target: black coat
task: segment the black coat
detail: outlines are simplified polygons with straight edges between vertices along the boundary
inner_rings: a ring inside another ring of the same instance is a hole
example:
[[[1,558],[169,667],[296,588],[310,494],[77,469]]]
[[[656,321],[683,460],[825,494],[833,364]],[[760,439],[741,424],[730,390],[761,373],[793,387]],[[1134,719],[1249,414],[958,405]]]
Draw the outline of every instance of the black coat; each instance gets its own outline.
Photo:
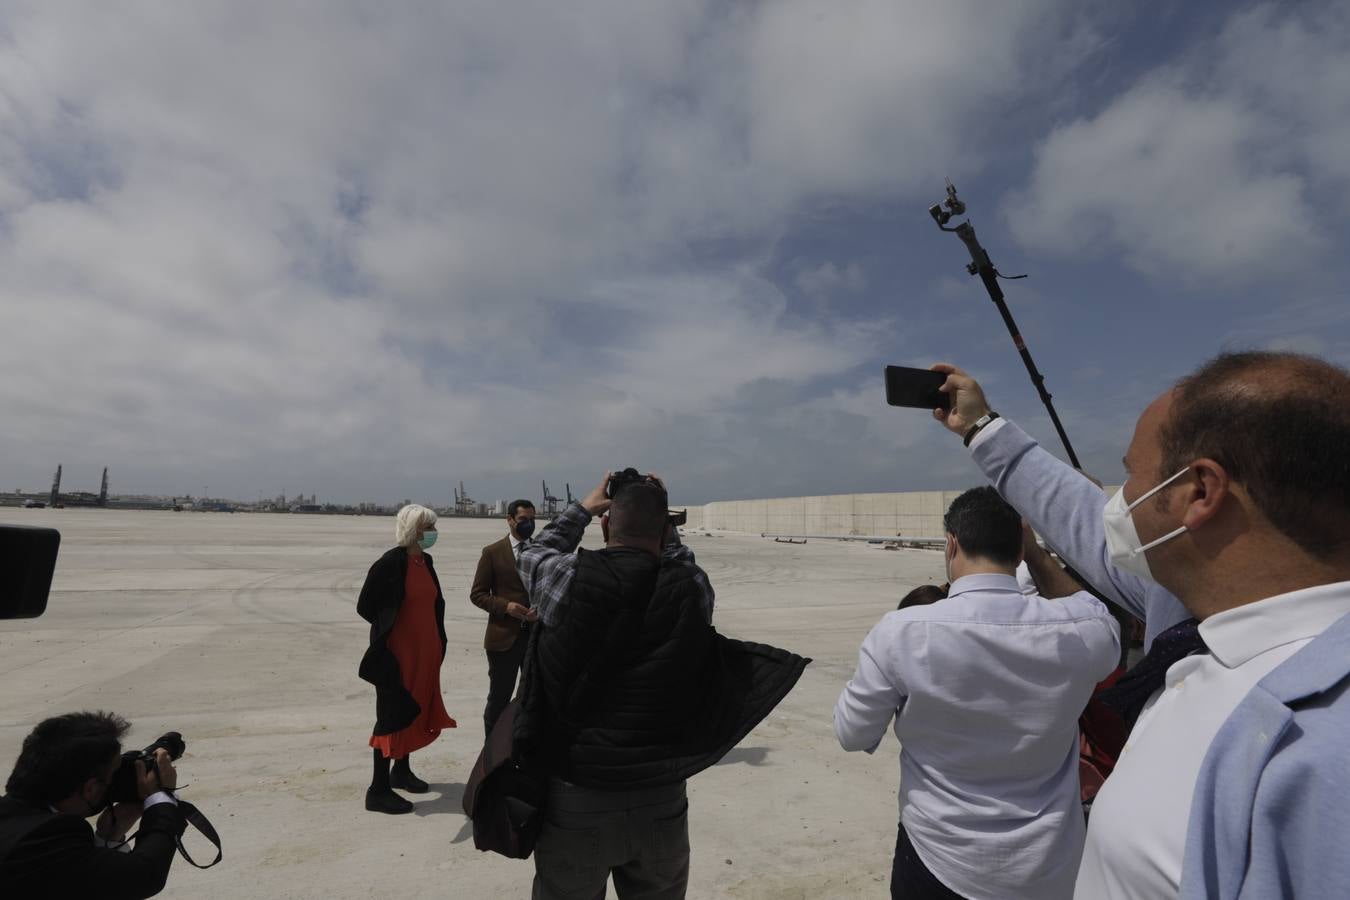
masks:
[[[393,628],[404,598],[408,561],[407,548],[397,547],[387,552],[371,566],[357,602],[357,613],[371,625],[369,646],[360,663],[359,676],[376,687],[377,719],[373,734],[380,735],[398,732],[412,724],[421,711],[420,705],[404,687],[397,658],[387,645],[387,638]],[[423,557],[437,589],[435,616],[444,658],[447,639],[444,623],[445,603],[431,556],[424,553]]]
[[[94,845],[94,833],[88,822],[76,815],[55,813],[8,796],[0,798],[0,897],[30,900],[90,897],[102,900],[138,900],[156,895],[164,888],[176,849],[175,839],[185,830],[184,816],[177,806],[169,803],[156,804],[143,812],[133,852],[125,853]]]
[[[554,626],[537,628],[521,694],[523,711],[516,721],[514,736],[525,757],[536,752],[553,774],[579,786],[602,790],[628,790],[675,784],[716,763],[766,716],[796,684],[810,660],[782,649],[729,639],[717,633],[707,620],[701,594],[692,577],[700,571],[691,563],[665,562],[639,551],[620,548],[580,553],[565,612]]]

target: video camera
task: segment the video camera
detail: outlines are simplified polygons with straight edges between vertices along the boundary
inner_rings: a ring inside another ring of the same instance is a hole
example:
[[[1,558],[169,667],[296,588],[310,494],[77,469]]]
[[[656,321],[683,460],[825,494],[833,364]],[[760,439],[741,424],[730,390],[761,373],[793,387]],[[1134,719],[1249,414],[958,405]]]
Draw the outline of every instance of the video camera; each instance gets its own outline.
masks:
[[[45,612],[60,543],[60,533],[52,528],[6,525],[0,525],[0,619],[33,618],[41,616]]]
[[[606,497],[612,501],[622,490],[634,485],[649,485],[659,490],[663,497],[667,495],[664,485],[657,479],[649,475],[642,474],[632,467],[628,467],[624,469],[611,472],[606,484]],[[674,527],[686,524],[687,520],[687,509],[675,511],[668,511],[669,524]]]

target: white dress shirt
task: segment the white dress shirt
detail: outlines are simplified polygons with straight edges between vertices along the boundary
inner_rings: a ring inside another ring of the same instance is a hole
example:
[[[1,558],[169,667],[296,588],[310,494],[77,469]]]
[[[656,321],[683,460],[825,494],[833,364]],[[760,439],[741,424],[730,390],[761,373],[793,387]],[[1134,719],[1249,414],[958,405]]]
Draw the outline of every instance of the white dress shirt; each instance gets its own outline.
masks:
[[[1094,801],[1086,845],[1074,896],[1080,900],[1178,897],[1187,830],[1196,778],[1215,734],[1250,690],[1265,676],[1350,610],[1350,581],[1287,593],[1213,615],[1198,627],[1209,651],[1181,659],[1167,670],[1164,687],[1146,704],[1112,773]]]
[[[1018,582],[1020,591],[1025,595],[1038,595],[1039,591],[1029,567],[1027,563],[1023,560],[1017,567],[1015,576]]]
[[[901,744],[900,819],[926,868],[951,889],[969,898],[1066,898],[1071,895],[1084,839],[1083,816],[1079,798],[1077,721],[1096,683],[1113,671],[1119,656],[1118,626],[1106,607],[1086,592],[1055,600],[1023,595],[1013,575],[973,575],[957,579],[944,601],[888,613],[863,641],[857,672],[839,698],[834,711],[835,732],[845,750],[875,751],[893,716]]]

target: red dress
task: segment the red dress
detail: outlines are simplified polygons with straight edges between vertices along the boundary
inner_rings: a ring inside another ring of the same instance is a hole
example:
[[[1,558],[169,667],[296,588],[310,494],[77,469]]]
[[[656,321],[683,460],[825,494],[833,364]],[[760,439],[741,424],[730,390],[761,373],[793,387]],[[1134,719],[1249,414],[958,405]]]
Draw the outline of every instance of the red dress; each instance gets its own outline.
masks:
[[[437,589],[423,557],[409,554],[405,594],[394,625],[387,638],[387,645],[398,661],[403,684],[422,709],[419,715],[408,727],[394,733],[372,736],[369,746],[381,750],[386,758],[401,758],[428,745],[437,738],[442,729],[458,727],[445,710],[440,687],[440,668],[442,660],[442,647],[435,617]]]

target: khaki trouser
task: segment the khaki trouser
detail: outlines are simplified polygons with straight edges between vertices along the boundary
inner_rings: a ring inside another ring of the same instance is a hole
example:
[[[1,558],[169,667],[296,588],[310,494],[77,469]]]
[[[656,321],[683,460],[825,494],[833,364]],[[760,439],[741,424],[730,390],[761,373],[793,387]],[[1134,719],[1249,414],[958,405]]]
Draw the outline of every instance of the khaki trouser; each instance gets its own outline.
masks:
[[[619,900],[684,900],[689,870],[688,806],[685,783],[633,791],[602,791],[583,788],[555,779],[550,784],[545,820],[534,852],[536,875],[533,885],[533,900],[604,900],[607,882],[611,874]]]

